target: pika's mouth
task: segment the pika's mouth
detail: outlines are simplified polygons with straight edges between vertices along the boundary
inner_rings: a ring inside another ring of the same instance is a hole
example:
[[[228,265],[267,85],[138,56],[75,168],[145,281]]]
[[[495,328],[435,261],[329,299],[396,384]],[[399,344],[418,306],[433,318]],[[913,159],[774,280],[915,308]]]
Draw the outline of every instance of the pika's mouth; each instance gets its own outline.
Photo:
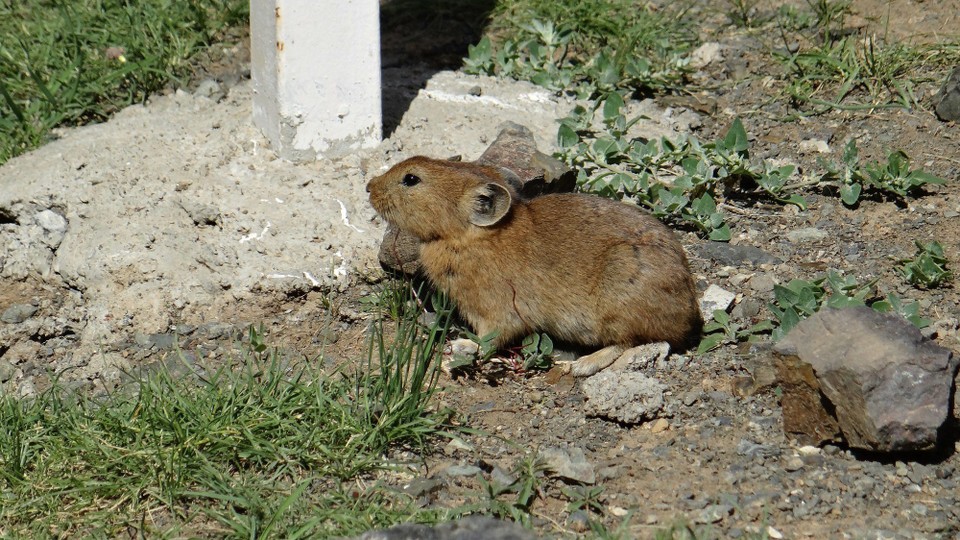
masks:
[[[380,216],[388,222],[395,225],[396,223],[392,218],[393,210],[392,205],[382,198],[371,195],[369,198],[371,205]]]

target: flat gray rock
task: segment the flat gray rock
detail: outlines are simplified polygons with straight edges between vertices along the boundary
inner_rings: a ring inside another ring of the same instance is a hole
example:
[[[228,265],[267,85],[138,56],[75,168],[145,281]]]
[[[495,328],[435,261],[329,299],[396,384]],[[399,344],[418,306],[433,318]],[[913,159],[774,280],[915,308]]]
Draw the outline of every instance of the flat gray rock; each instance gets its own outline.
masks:
[[[937,442],[939,430],[947,418],[959,359],[950,351],[923,337],[918,329],[898,315],[877,312],[865,306],[840,310],[826,308],[800,323],[773,349],[779,360],[778,372],[784,381],[783,414],[785,430],[809,444],[817,444],[833,438],[836,430],[852,448],[889,452],[933,449]]]
[[[10,324],[18,324],[24,322],[29,318],[37,311],[37,307],[27,304],[14,304],[3,311],[2,315],[0,315],[0,321]]]
[[[418,524],[405,524],[381,530],[366,532],[353,540],[537,540],[539,537],[515,523],[498,520],[490,517],[480,516],[469,516],[462,519],[440,524],[434,527]]]
[[[713,242],[709,241],[702,244],[695,249],[703,256],[723,265],[732,266],[741,266],[745,264],[755,265],[764,264],[779,264],[782,260],[756,247],[744,244],[733,245],[723,242]]]
[[[549,468],[551,476],[558,477],[586,484],[593,484],[597,481],[593,464],[588,461],[582,449],[575,447],[568,450],[550,447],[539,450],[539,457],[544,460]]]

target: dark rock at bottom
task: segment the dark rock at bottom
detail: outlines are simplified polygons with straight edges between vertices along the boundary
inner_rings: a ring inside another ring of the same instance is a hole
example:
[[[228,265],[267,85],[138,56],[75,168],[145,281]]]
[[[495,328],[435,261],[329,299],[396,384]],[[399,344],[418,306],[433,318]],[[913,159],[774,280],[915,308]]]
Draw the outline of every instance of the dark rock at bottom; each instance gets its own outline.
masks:
[[[494,518],[483,516],[469,516],[459,520],[443,523],[432,527],[420,524],[404,524],[381,530],[367,532],[355,538],[355,540],[536,540],[540,538],[516,523],[502,521]]]

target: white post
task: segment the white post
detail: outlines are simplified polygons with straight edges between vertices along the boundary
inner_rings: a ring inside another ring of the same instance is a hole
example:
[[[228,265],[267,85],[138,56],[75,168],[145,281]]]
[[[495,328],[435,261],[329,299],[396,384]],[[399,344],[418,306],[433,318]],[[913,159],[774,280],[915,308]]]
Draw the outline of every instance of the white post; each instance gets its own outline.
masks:
[[[313,160],[320,154],[333,157],[379,144],[382,135],[380,61],[379,0],[250,0],[251,32],[251,69],[254,89],[253,116],[255,125],[262,130],[282,158],[297,161]]]

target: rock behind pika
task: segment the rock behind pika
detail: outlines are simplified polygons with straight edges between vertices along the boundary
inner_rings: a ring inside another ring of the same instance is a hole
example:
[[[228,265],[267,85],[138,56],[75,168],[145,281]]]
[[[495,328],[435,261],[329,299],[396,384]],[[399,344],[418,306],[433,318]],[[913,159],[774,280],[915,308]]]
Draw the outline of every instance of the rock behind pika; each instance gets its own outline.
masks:
[[[499,332],[494,343],[501,347],[538,330],[562,341],[601,349],[578,360],[571,369],[575,375],[589,375],[609,365],[629,347],[648,342],[667,341],[674,348],[685,349],[698,341],[703,322],[699,310],[695,285],[683,250],[672,231],[651,216],[627,204],[585,194],[550,194],[523,201],[517,196],[508,171],[492,167],[413,156],[370,181],[367,187],[373,207],[389,222],[420,239],[422,271],[435,286],[448,293],[478,336]]]

